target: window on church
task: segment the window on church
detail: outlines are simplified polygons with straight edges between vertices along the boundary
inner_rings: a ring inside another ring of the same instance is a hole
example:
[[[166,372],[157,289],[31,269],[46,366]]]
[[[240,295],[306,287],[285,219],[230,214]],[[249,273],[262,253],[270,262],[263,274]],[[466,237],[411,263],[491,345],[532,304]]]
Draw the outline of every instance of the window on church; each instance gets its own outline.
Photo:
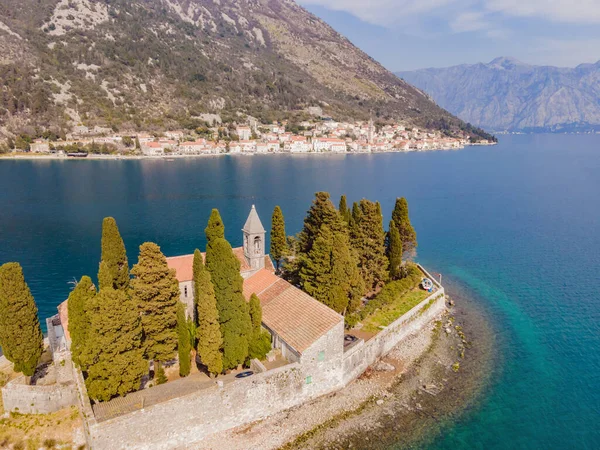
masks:
[[[318,361],[324,361],[325,359],[325,353],[324,351],[320,351],[318,354]]]
[[[312,376],[307,376],[306,379],[306,383],[307,385],[312,384]]]
[[[184,295],[187,299],[188,295],[188,288],[186,285],[184,288]]]
[[[256,255],[260,255],[261,253],[261,241],[260,237],[256,236],[254,240],[254,250]]]

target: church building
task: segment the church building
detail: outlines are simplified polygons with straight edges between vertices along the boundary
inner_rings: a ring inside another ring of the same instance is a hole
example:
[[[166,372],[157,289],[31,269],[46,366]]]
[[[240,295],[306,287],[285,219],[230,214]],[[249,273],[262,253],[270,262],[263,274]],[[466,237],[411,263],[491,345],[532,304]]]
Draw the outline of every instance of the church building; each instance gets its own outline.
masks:
[[[322,363],[320,373],[332,381],[340,377],[323,370],[324,366],[341,368],[341,359],[343,355],[344,321],[342,316],[286,281],[276,275],[272,261],[265,252],[266,238],[266,231],[253,204],[242,230],[243,246],[232,250],[240,262],[240,273],[244,280],[243,292],[247,301],[253,293],[259,297],[263,312],[263,326],[271,333],[273,347],[281,350],[282,354],[288,361],[312,364]],[[187,313],[191,317],[194,313],[193,282],[193,254],[167,258],[169,267],[175,269],[180,286],[181,301],[186,304]]]

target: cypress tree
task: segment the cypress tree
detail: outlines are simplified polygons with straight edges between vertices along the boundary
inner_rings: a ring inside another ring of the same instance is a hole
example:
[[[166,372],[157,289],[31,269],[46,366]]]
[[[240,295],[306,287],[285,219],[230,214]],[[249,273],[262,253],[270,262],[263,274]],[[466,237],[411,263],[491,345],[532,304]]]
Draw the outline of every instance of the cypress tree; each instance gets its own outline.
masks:
[[[23,373],[28,378],[34,375],[38,363],[43,351],[43,337],[39,323],[37,306],[25,280],[21,266],[17,263],[6,263],[0,267],[0,346],[6,358],[14,364],[14,371]]]
[[[108,287],[101,290],[92,300],[88,309],[89,326],[88,341],[89,363],[87,371],[86,385],[90,398],[99,401],[107,401],[118,395],[124,395],[135,390],[139,389],[142,376],[147,372],[147,364],[143,358],[144,352],[142,340],[142,327],[138,311],[134,303],[126,292]]]
[[[350,224],[351,215],[351,211],[347,205],[347,200],[345,195],[342,195],[339,203],[339,207],[338,209],[341,216],[346,222],[348,224]]]
[[[343,313],[355,310],[358,306],[364,290],[364,286],[357,265],[357,259],[350,246],[348,236],[342,232],[332,233],[326,225],[324,225],[310,252],[305,258],[300,274],[301,284],[303,290],[316,299],[338,312]]]
[[[282,211],[280,207],[276,206],[273,212],[272,219],[270,253],[276,263],[276,269],[279,271],[281,261],[288,253],[287,237],[285,231],[285,224]]]
[[[191,368],[191,360],[190,356],[191,350],[191,345],[188,327],[188,322],[186,316],[185,306],[182,302],[178,302],[177,307],[177,327],[178,345],[179,367],[179,373],[181,377],[189,376]]]
[[[71,338],[71,351],[73,362],[85,372],[87,365],[87,353],[86,349],[88,342],[89,320],[87,310],[90,306],[96,294],[96,289],[90,277],[84,275],[69,296],[67,305],[68,307],[68,327]]]
[[[178,340],[177,333],[177,307],[180,295],[178,282],[173,269],[169,269],[166,258],[157,244],[147,242],[141,245],[138,262],[133,268],[131,272],[134,277],[130,282],[132,300],[139,310],[144,336],[145,355],[149,360],[166,361],[174,358]]]
[[[129,284],[129,270],[125,247],[117,226],[115,219],[111,217],[108,217],[103,220],[101,247],[102,250],[101,261],[107,265],[104,269],[108,272],[98,276],[100,289],[107,287],[111,287],[115,289],[126,289]],[[107,285],[110,275],[111,286]]]
[[[333,236],[332,263],[332,279],[331,284],[333,285],[331,302],[336,306],[334,309],[342,314],[351,313],[355,311],[359,308],[362,297],[365,291],[365,285],[360,273],[357,262],[358,260],[350,244],[348,237],[342,233],[337,233]]]
[[[317,238],[323,225],[326,225],[332,233],[339,232],[347,232],[347,227],[342,218],[339,212],[332,203],[329,194],[325,192],[317,192],[314,200],[310,208],[304,221],[304,226],[299,236],[299,252],[306,254],[310,251],[314,242]]]
[[[249,303],[249,309],[252,326],[252,335],[249,346],[249,359],[254,359],[263,360],[271,349],[271,337],[269,332],[262,330],[262,309],[260,301],[256,294],[252,294]]]
[[[389,262],[389,276],[391,280],[400,279],[402,259],[402,242],[397,228],[394,221],[392,219],[389,224],[388,243],[387,251]]]
[[[224,239],[224,225],[216,208],[212,213],[205,231],[207,239],[206,266],[211,275],[212,281],[214,287],[223,344],[222,349],[224,370],[231,369],[245,362],[248,355],[248,347],[251,334],[251,324],[248,305],[243,296],[243,280],[240,274],[240,262],[233,253],[231,245]]]
[[[223,342],[220,326],[216,299],[210,273],[204,266],[202,262],[202,258],[199,251],[196,249],[194,263],[199,263],[194,265],[194,289],[197,309],[198,327],[197,326],[198,353],[202,362],[207,368],[210,373],[216,375],[223,371],[223,364],[222,355],[220,349]],[[200,255],[196,260],[196,254]]]
[[[408,205],[407,199],[403,197],[396,200],[394,211],[392,214],[392,218],[399,232],[403,245],[403,251],[407,252],[411,251],[417,247],[417,240],[416,233],[410,221]]]
[[[376,203],[363,199],[358,206],[360,220],[354,224],[352,235],[352,245],[358,254],[360,271],[366,287],[369,290],[373,289],[385,281],[387,277],[388,262],[385,252],[385,232],[383,228],[383,220],[380,207]]]
[[[196,317],[195,318],[195,323],[198,323],[197,307],[200,294],[198,290],[198,281],[201,273],[204,268],[204,264],[202,255],[199,249],[195,249],[193,259],[193,291],[195,310]]]

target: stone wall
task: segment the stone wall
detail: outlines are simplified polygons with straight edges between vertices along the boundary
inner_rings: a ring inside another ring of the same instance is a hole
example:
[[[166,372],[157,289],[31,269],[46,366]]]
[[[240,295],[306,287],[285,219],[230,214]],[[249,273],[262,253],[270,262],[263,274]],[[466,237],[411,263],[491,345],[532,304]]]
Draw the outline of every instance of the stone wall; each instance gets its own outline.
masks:
[[[421,268],[426,275],[433,280],[437,290],[423,301],[380,332],[367,342],[362,341],[347,351],[344,355],[343,367],[344,377],[344,385],[357,378],[371,365],[384,356],[402,341],[411,335],[420,331],[445,310],[445,292],[443,287],[438,283],[425,271]]]
[[[139,449],[184,449],[200,441],[205,436],[258,420],[339,389],[342,381],[342,352],[340,343],[343,339],[343,322],[322,337],[302,355],[302,363],[295,363],[243,379],[227,380],[222,387],[217,385],[186,396],[152,406],[142,410],[98,423],[90,421],[87,426],[91,437],[90,445],[94,450]]]
[[[22,376],[15,379],[2,388],[2,397],[5,411],[16,412],[23,414],[48,414],[73,405],[77,403],[76,393],[73,385],[56,384],[47,386],[32,386],[25,384],[25,377]]]

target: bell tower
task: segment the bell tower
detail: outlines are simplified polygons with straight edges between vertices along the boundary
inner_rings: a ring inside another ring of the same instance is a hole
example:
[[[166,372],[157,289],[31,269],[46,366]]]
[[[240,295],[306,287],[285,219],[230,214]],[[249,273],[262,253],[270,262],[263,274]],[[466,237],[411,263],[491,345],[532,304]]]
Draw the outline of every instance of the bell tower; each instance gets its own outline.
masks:
[[[250,267],[254,270],[258,270],[265,267],[265,238],[266,232],[261,222],[254,205],[253,204],[251,210],[243,229],[243,243],[244,255]]]

